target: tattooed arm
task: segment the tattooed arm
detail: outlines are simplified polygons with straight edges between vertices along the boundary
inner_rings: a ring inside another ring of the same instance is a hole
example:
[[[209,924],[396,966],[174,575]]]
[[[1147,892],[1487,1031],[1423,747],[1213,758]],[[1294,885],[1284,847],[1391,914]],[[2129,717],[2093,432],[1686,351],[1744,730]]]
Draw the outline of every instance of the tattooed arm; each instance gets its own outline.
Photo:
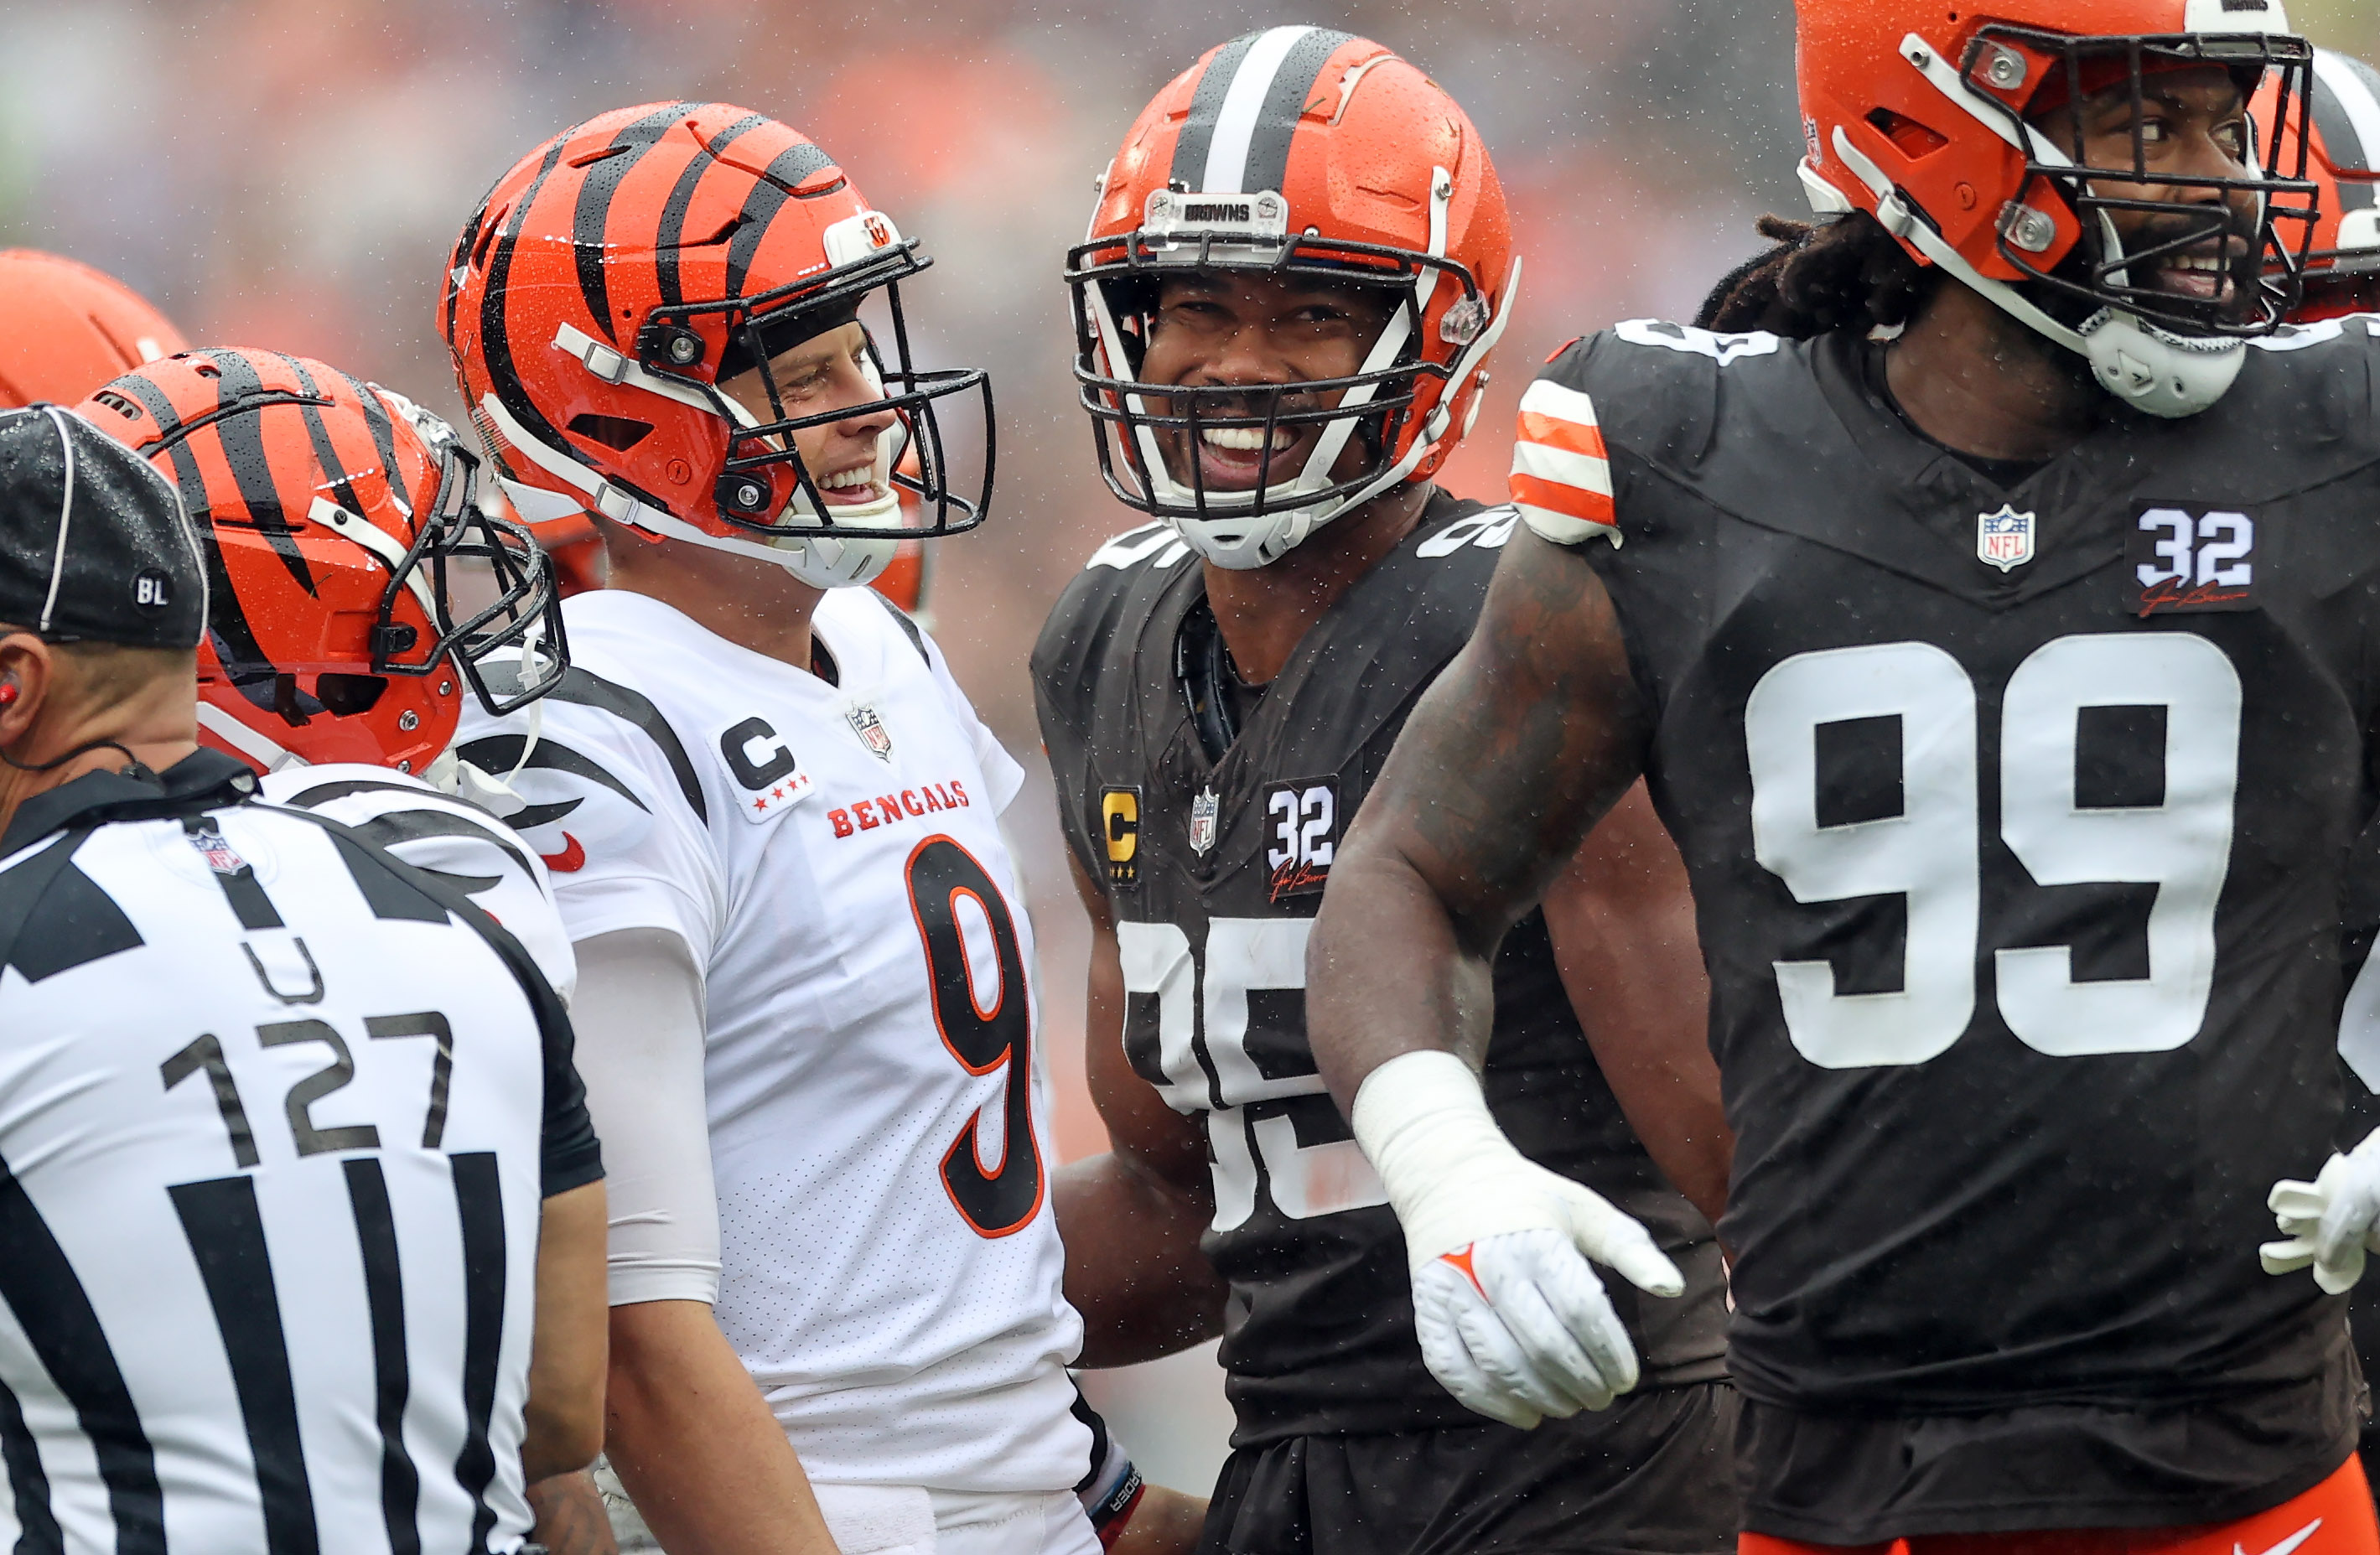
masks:
[[[1503,933],[1536,905],[1572,857],[1589,829],[1639,774],[1648,723],[1610,601],[1581,551],[1551,544],[1521,528],[1508,545],[1472,640],[1418,704],[1338,854],[1309,946],[1308,1018],[1314,1052],[1335,1097],[1348,1109],[1371,1071],[1397,1054],[1427,1049],[1451,1050],[1476,1064],[1483,1059],[1492,1014],[1491,962]]]
[[[1498,1128],[1477,1082],[1492,1016],[1491,961],[1501,937],[1568,866],[1589,829],[1637,777],[1648,724],[1610,602],[1585,557],[1522,528],[1507,548],[1473,639],[1416,707],[1337,857],[1308,949],[1308,1022],[1314,1053],[1401,1221],[1412,1275],[1416,1334],[1428,1369],[1466,1408],[1521,1427],[1607,1404],[1639,1378],[1633,1347],[1593,1266],[1600,1263],[1656,1295],[1677,1296],[1684,1282],[1643,1226],[1584,1186],[1525,1160]]]

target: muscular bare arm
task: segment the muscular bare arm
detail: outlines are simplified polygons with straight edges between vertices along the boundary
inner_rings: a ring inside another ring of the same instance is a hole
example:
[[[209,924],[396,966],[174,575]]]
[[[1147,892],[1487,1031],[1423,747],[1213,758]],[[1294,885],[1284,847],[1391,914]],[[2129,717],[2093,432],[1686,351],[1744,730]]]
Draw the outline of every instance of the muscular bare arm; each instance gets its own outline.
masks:
[[[1684,864],[1641,784],[1631,789],[1589,835],[1567,871],[1548,889],[1543,905],[1561,977],[1604,1076],[1637,1136],[1671,1183],[1714,1224],[1723,1211],[1732,1149],[1707,1039],[1708,988]]]
[[[1507,547],[1473,638],[1419,702],[1338,855],[1308,950],[1308,1026],[1320,1071],[1344,1109],[1375,1067],[1404,1051],[1451,1050],[1476,1065],[1484,1054],[1492,1013],[1491,960],[1502,934],[1548,891],[1596,821],[1639,776],[1649,718],[1632,678],[1618,620],[1602,585],[1580,552],[1549,544],[1523,528]]]
[[[1126,1060],[1122,1040],[1125,998],[1115,929],[1104,899],[1076,867],[1075,881],[1094,927],[1086,1024],[1087,1076],[1094,1100],[1111,1134],[1111,1152],[1070,1164],[1057,1175],[1056,1208],[1066,1253],[1065,1294],[1083,1318],[1086,1332],[1080,1365],[1095,1367],[1130,1365],[1183,1350],[1220,1333],[1225,1288],[1199,1246],[1199,1236],[1213,1214],[1211,1181],[1199,1122],[1173,1112]]]

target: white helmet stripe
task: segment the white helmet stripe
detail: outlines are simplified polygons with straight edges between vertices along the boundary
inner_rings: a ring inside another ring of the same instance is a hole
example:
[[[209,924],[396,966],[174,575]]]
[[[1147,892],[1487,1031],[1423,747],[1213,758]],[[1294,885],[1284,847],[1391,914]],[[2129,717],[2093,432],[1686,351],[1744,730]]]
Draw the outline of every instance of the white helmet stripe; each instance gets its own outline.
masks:
[[[2316,86],[2314,109],[2317,125],[2333,167],[2350,172],[2380,170],[2380,91],[2374,91],[2380,84],[2361,62],[2329,50],[2317,50],[2315,59]],[[2366,188],[2348,192],[2363,194],[2367,204],[2372,191]],[[2323,112],[2335,104],[2336,113]]]
[[[1304,25],[1276,27],[1260,35],[1243,58],[1224,98],[1208,148],[1200,193],[1255,192],[1242,188],[1250,148],[1261,110],[1284,61],[1294,45],[1316,29]]]

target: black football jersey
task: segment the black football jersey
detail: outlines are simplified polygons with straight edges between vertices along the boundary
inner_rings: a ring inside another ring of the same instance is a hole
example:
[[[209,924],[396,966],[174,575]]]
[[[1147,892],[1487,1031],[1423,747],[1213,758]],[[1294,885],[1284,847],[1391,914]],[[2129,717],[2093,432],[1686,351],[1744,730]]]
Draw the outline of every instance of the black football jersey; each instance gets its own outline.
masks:
[[[2118,408],[2080,445],[2005,491],[1912,430],[1876,388],[1880,348],[1847,335],[1802,344],[1635,323],[1578,343],[1552,362],[1531,397],[1606,447],[1619,545],[1592,545],[1657,720],[1647,770],[1656,803],[1689,862],[1713,984],[1713,1030],[1738,1149],[1724,1233],[1736,1254],[1731,1373],[1755,1403],[1815,1415],[1979,1415],[2030,1409],[2222,1410],[2343,1369],[2343,1302],[2259,1269],[2270,1184],[2318,1170],[2340,1114],[2336,1032],[2342,870],[2371,810],[2380,459],[2370,331],[2362,320],[2263,342],[2223,404],[2189,421],[2158,421]],[[2345,1452],[2333,1415],[2309,1410],[2241,1427],[2279,1468]]]
[[[1178,1110],[1205,1117],[1218,1210],[1203,1245],[1232,1291],[1222,1352],[1242,1447],[1297,1435],[1360,1434],[1478,1424],[1426,1371],[1414,1333],[1404,1245],[1384,1192],[1315,1069],[1304,1018],[1305,945],[1338,844],[1415,700],[1467,638],[1516,513],[1437,495],[1408,540],[1351,588],[1305,637],[1217,762],[1201,741],[1193,650],[1211,624],[1201,568],[1168,528],[1150,525],[1111,541],[1065,590],[1032,659],[1041,721],[1068,842],[1085,872],[1102,883],[1116,925],[1129,1000],[1123,1042],[1134,1067]],[[1484,1080],[1490,1107],[1515,1145],[1533,1160],[1588,1184],[1645,1222],[1690,1279],[1682,1299],[1646,1298],[1615,1279],[1613,1297],[1639,1348],[1647,1387],[1705,1380],[1723,1374],[1724,1313],[1719,1258],[1707,1224],[1655,1169],[1599,1074],[1560,981],[1541,915],[1508,935],[1496,966],[1497,1014]]]

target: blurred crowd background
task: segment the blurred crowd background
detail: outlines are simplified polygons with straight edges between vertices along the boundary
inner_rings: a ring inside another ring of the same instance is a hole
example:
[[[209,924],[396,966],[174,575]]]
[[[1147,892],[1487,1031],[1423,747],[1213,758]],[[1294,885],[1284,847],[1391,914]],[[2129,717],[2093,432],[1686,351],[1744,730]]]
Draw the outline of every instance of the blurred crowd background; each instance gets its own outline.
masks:
[[[1508,188],[1525,268],[1524,289],[1476,435],[1446,480],[1464,495],[1500,491],[1513,407],[1533,366],[1564,340],[1622,318],[1688,313],[1718,276],[1757,248],[1756,214],[1800,212],[1790,0],[1318,0],[1298,8],[1184,0],[1080,5],[1008,0],[0,0],[0,243],[58,250],[118,273],[204,344],[263,346],[319,357],[462,419],[432,316],[443,260],[480,194],[520,154],[578,117],[661,98],[722,99],[785,119],[820,143],[939,262],[905,297],[927,365],[982,364],[995,371],[1001,455],[993,517],[982,530],[941,547],[932,608],[937,635],[989,723],[1038,777],[1014,820],[1043,942],[1046,1034],[1069,1158],[1106,1145],[1081,1086],[1082,929],[1040,763],[1026,660],[1049,603],[1101,539],[1140,521],[1106,495],[1068,375],[1073,335],[1060,269],[1089,211],[1091,184],[1141,104],[1208,47],[1252,27],[1303,20],[1374,36],[1421,66],[1461,100],[1481,129]],[[1210,1360],[1196,1358],[1098,1388],[1155,1478],[1204,1491],[1226,1428]],[[2380,61],[2380,2],[2292,0],[2293,20],[2316,42]]]

